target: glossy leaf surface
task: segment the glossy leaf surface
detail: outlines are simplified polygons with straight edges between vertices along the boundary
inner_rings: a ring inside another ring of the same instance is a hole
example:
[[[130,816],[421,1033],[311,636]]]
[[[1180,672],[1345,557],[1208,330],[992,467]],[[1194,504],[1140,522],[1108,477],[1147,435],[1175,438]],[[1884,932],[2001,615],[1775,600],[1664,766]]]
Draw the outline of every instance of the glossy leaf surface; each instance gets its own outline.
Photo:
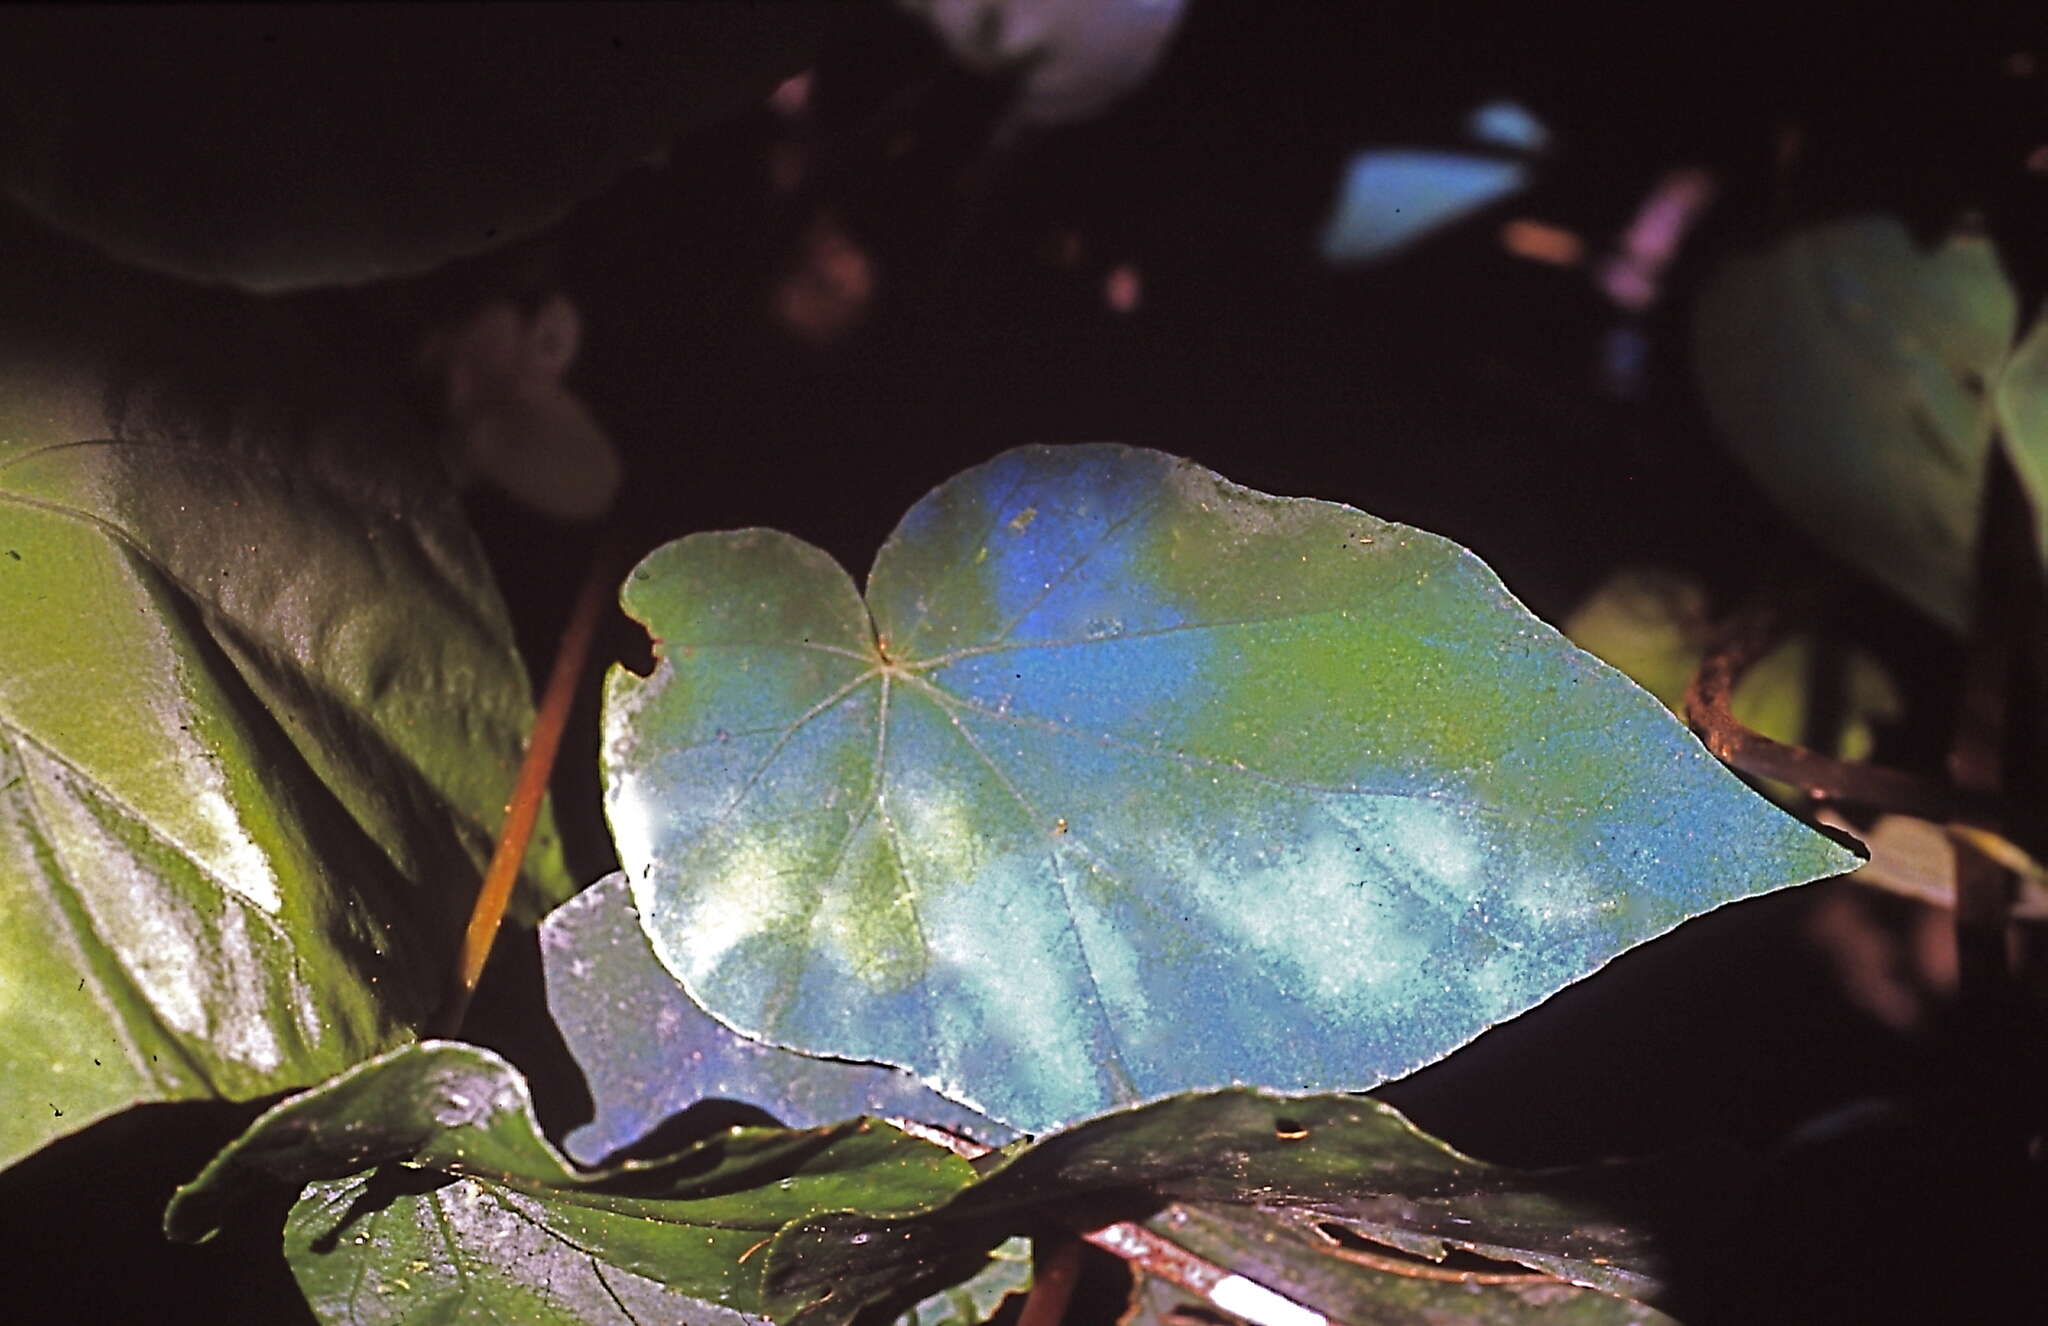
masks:
[[[633,1320],[630,1302],[650,1303],[657,1315],[712,1323],[757,1310],[762,1257],[746,1255],[789,1220],[848,1207],[901,1211],[927,1208],[973,1178],[965,1160],[885,1126],[860,1120],[818,1130],[730,1129],[662,1158],[591,1172],[574,1169],[541,1136],[523,1077],[491,1052],[451,1042],[427,1042],[387,1054],[268,1111],[173,1200],[165,1226],[177,1238],[202,1236],[257,1184],[311,1184],[290,1217],[286,1248],[301,1284],[322,1319],[338,1322],[449,1320],[564,1322]]]
[[[1653,1215],[1668,1216],[1711,1197],[1690,1175],[1649,1166],[1524,1173],[1473,1161],[1420,1132],[1389,1107],[1358,1097],[1289,1097],[1241,1090],[1175,1099],[1098,1118],[1024,1148],[981,1180],[924,1215],[894,1221],[851,1212],[822,1216],[787,1229],[771,1244],[768,1285],[771,1312],[808,1322],[836,1322],[889,1291],[897,1276],[994,1242],[1046,1207],[1071,1212],[1091,1198],[1104,1219],[1136,1214],[1161,1197],[1200,1206],[1241,1207],[1320,1239],[1313,1226],[1326,1223],[1433,1261],[1456,1248],[1536,1269],[1566,1281],[1641,1300],[1664,1293],[1665,1255],[1649,1231]]]
[[[1988,240],[1963,234],[1924,249],[1893,216],[1864,216],[1798,231],[1764,252],[1733,259],[1702,289],[1695,315],[1696,365],[1707,403],[1728,446],[1778,504],[1833,552],[1878,578],[1930,616],[1957,629],[1967,622],[1974,548],[1989,446],[2000,425],[2044,522],[2048,517],[2048,376],[2048,333],[2037,328],[2016,354],[2019,300]]]
[[[329,379],[317,352],[238,301],[182,298],[157,309],[178,345],[102,355],[98,325],[69,340],[0,324],[0,772],[0,1166],[55,1137],[136,1102],[212,1097],[242,1100],[316,1081],[405,1037],[430,1010],[505,802],[532,713],[528,682],[489,571],[448,486],[420,461],[416,431],[355,382]],[[559,896],[568,890],[557,841],[546,821],[529,863],[529,882]],[[153,317],[124,302],[99,311],[124,329]],[[194,349],[185,320],[201,320],[219,336]]]
[[[656,953],[707,1009],[745,1034],[804,1051],[906,1065],[937,1089],[1027,1133],[1173,1092],[1245,1081],[1288,1089],[1365,1088],[1431,1061],[1689,916],[1741,896],[1847,869],[1855,860],[1762,802],[1714,762],[1654,700],[1529,615],[1475,557],[1445,540],[1332,503],[1267,497],[1154,451],[1090,446],[1018,449],[946,483],[913,508],[879,554],[864,604],[848,576],[816,548],[767,530],[693,536],[654,552],[630,577],[623,601],[660,643],[651,679],[614,672],[607,689],[607,804],[619,851]]]
[[[815,1127],[858,1116],[897,1117],[944,1126],[991,1144],[1012,1140],[1013,1132],[931,1091],[902,1069],[805,1056],[739,1036],[699,1008],[655,957],[621,874],[614,873],[561,906],[543,922],[540,935],[549,1007],[570,1052],[584,1072],[596,1117],[567,1134],[563,1150],[581,1164],[593,1164],[643,1138],[660,1122],[703,1100],[738,1102],[758,1107],[791,1127]]]

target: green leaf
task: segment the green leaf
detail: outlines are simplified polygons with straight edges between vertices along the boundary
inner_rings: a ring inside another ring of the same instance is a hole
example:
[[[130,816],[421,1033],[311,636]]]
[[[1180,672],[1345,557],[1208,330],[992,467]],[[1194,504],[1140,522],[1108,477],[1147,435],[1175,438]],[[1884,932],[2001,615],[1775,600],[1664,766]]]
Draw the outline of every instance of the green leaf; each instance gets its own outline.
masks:
[[[596,1115],[564,1138],[564,1151],[579,1163],[593,1164],[643,1138],[661,1121],[703,1100],[731,1101],[754,1105],[790,1127],[813,1127],[861,1115],[904,1118],[946,1127],[984,1141],[1011,1141],[1013,1132],[927,1089],[898,1068],[809,1057],[740,1037],[701,1010],[656,958],[632,904],[623,874],[614,873],[557,908],[541,925],[540,938],[549,1009],[587,1083]]]
[[[404,1038],[432,1010],[532,721],[528,683],[494,584],[451,491],[424,463],[415,426],[350,381],[325,375],[317,354],[252,306],[210,298],[171,304],[162,321],[190,343],[189,324],[219,332],[200,349],[137,351],[145,372],[63,337],[0,337],[0,735],[0,1093],[0,1165],[135,1102],[214,1097],[245,1100],[315,1081]],[[558,895],[568,886],[551,826],[542,826],[527,884]],[[105,309],[110,325],[131,326],[140,316],[126,303]]]
[[[940,1290],[921,1301],[897,1319],[897,1326],[980,1326],[993,1318],[1009,1295],[1029,1293],[1032,1283],[1032,1243],[1021,1237],[1009,1239],[991,1251],[982,1269],[964,1281]]]
[[[1366,1088],[1433,1060],[1690,916],[1735,898],[1850,868],[1855,859],[1753,796],[1648,696],[1529,615],[1475,557],[1445,540],[1332,503],[1267,497],[1155,451],[1092,446],[1018,449],[953,479],[917,504],[880,551],[864,603],[848,576],[819,550],[768,530],[696,535],[656,551],[628,579],[623,603],[658,640],[660,664],[648,680],[615,670],[606,686],[607,809],[654,950],[705,1008],[742,1033],[802,1051],[904,1065],[939,1090],[1027,1133],[1186,1089],[1248,1082],[1288,1089]]]
[[[2044,468],[2048,468],[2048,382],[2039,361],[2048,356],[2048,337],[2039,326],[2015,359],[2018,300],[1987,239],[1959,233],[1929,251],[1918,245],[1896,217],[1872,215],[1834,222],[1793,233],[1766,251],[1730,260],[1704,287],[1695,310],[1696,367],[1712,417],[1730,448],[1770,496],[1832,552],[1871,574],[1943,624],[1960,629],[1970,614],[1972,560],[1989,446],[2001,423],[2045,523]]]
[[[665,1157],[594,1172],[576,1170],[542,1138],[523,1077],[490,1051],[451,1042],[426,1042],[388,1053],[270,1110],[178,1193],[166,1215],[166,1230],[179,1239],[203,1236],[257,1185],[309,1183],[286,1228],[287,1254],[315,1312],[334,1322],[454,1320],[545,1322],[632,1321],[636,1301],[688,1321],[720,1321],[758,1310],[766,1239],[788,1221],[849,1207],[898,1212],[928,1208],[973,1179],[968,1163],[943,1149],[864,1119],[809,1131],[733,1128]]]
[[[1246,1209],[1333,1245],[1315,1226],[1333,1225],[1411,1254],[1435,1260],[1454,1248],[1517,1263],[1570,1282],[1641,1300],[1666,1293],[1667,1258],[1651,1231],[1713,1198],[1712,1183],[1734,1181],[1724,1165],[1703,1181],[1689,1170],[1644,1164],[1528,1174],[1466,1158],[1417,1130],[1390,1107],[1357,1097],[1295,1097],[1236,1090],[1170,1100],[1097,1118],[1013,1152],[979,1182],[920,1215],[890,1220],[859,1211],[830,1214],[790,1226],[770,1246],[767,1282],[771,1315],[811,1323],[839,1322],[886,1293],[909,1271],[988,1246],[1056,1207],[1070,1214],[1085,1205],[1102,1221],[1144,1214],[1162,1200]]]
[[[1221,1304],[1241,1307],[1249,1320],[1270,1321],[1273,1316],[1252,1316],[1264,1290],[1347,1326],[1406,1326],[1419,1320],[1449,1326],[1511,1326],[1534,1322],[1584,1323],[1588,1326],[1658,1326],[1674,1319],[1637,1302],[1531,1274],[1518,1276],[1512,1266],[1489,1268],[1460,1280],[1455,1273],[1420,1264],[1404,1273],[1380,1268],[1399,1264],[1398,1255],[1381,1248],[1367,1265],[1354,1252],[1315,1232],[1312,1221],[1285,1218],[1254,1208],[1177,1208],[1149,1223],[1189,1251],[1230,1272],[1209,1295],[1199,1297],[1164,1279],[1145,1275],[1134,1288],[1134,1309],[1119,1326],[1184,1326],[1189,1318],[1208,1320]]]
[[[1615,573],[1582,602],[1562,625],[1571,641],[1624,672],[1676,713],[1683,715],[1685,696],[1711,635],[1706,592],[1696,579],[1655,569],[1628,569]],[[1792,635],[1744,673],[1731,698],[1731,710],[1738,720],[1766,736],[1789,743],[1805,743],[1816,639],[1811,632]],[[1858,648],[1843,658],[1841,726],[1833,753],[1844,760],[1866,760],[1875,748],[1877,727],[1901,717],[1905,701],[1882,664]]]

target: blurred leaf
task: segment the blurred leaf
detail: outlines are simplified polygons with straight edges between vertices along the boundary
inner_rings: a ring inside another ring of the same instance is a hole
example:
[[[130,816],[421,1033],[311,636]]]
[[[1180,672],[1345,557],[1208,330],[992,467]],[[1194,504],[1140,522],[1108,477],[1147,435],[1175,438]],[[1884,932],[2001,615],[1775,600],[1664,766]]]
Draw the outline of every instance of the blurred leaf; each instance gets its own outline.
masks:
[[[654,956],[622,874],[614,873],[555,910],[540,928],[549,1009],[589,1085],[596,1118],[568,1133],[563,1149],[580,1163],[591,1164],[644,1138],[659,1122],[702,1100],[737,1101],[757,1106],[791,1127],[813,1127],[857,1116],[900,1117],[951,1128],[983,1141],[1005,1142],[1015,1135],[1009,1130],[932,1092],[899,1068],[807,1057],[740,1037],[702,1011]]]
[[[925,18],[960,63],[985,75],[1015,75],[1020,84],[1009,114],[1011,124],[1050,128],[1094,118],[1147,80],[1163,56],[1181,20],[1185,0],[899,0],[903,7]]]
[[[364,15],[327,5],[185,7],[175,10],[10,7],[0,13],[0,192],[45,223],[130,262],[198,281],[228,281],[263,293],[408,275],[516,240],[552,224],[682,131],[738,110],[810,61],[827,9],[815,4],[696,3],[670,6],[526,7],[498,17],[458,6],[392,6]]]
[[[1393,256],[1414,243],[1526,188],[1529,180],[1529,169],[1519,162],[1458,152],[1400,148],[1377,148],[1356,154],[1347,164],[1334,208],[1321,237],[1320,250],[1325,261],[1341,265],[1370,262]]]
[[[1959,630],[1969,618],[1974,548],[1989,446],[2000,425],[2042,521],[2048,521],[2048,334],[2037,328],[2015,353],[2019,301],[1987,240],[1958,233],[1931,251],[1920,248],[1895,217],[1863,216],[1797,231],[1764,252],[1731,259],[1706,285],[1695,310],[1695,362],[1709,409],[1729,447],[1776,502],[1832,552],[1873,575],[1940,622]]]
[[[576,1171],[542,1138],[523,1077],[486,1049],[449,1042],[424,1042],[380,1057],[269,1110],[177,1195],[166,1215],[166,1230],[178,1239],[202,1237],[218,1225],[224,1212],[265,1186],[311,1184],[290,1216],[285,1246],[314,1311],[332,1322],[441,1321],[597,1322],[638,1320],[636,1302],[663,1316],[711,1322],[758,1310],[765,1239],[790,1220],[845,1208],[904,1211],[925,1209],[973,1179],[968,1163],[943,1149],[863,1119],[811,1131],[732,1128],[670,1155],[595,1172]]]
[[[180,298],[163,305],[97,304],[82,296],[65,310],[86,325],[76,338],[21,329],[31,309],[0,298],[0,603],[0,939],[0,1165],[133,1103],[198,1098],[249,1099],[318,1080],[403,1039],[430,1013],[510,788],[532,713],[527,679],[487,565],[414,423],[299,339],[275,311],[233,300]],[[529,862],[527,895],[569,892],[558,842],[546,821]],[[127,355],[110,349],[159,314],[167,333]]]
[[[1648,697],[1529,615],[1475,557],[1444,540],[1336,504],[1266,497],[1155,451],[1096,446],[1019,449],[953,479],[913,507],[879,554],[865,605],[846,574],[817,549],[768,530],[693,536],[656,551],[629,578],[623,602],[657,639],[660,664],[648,680],[615,669],[606,687],[606,806],[654,950],[708,1010],[746,1034],[803,1051],[906,1065],[937,1089],[1027,1133],[1185,1089],[1249,1081],[1289,1089],[1366,1088],[1433,1060],[1690,916],[1733,899],[1848,868],[1856,859],[1754,797]]]
[[[1956,839],[1960,837],[2012,873],[2012,894],[2006,902],[2007,914],[2015,921],[2048,921],[2048,869],[2011,840],[1974,826],[1937,824],[1920,818],[1894,814],[1877,815],[1869,824],[1859,824],[1824,806],[1814,817],[1818,822],[1854,834],[1871,854],[1868,863],[1845,878],[1940,908],[1954,909],[1956,880]]]
[[[1420,1261],[1402,1272],[1383,1268],[1402,1265],[1401,1254],[1386,1248],[1362,1254],[1316,1231],[1314,1222],[1254,1208],[1178,1208],[1148,1223],[1189,1251],[1234,1273],[1207,1297],[1198,1297],[1163,1279],[1146,1275],[1134,1289],[1134,1310],[1119,1326],[1185,1326],[1189,1311],[1216,1312],[1222,1305],[1237,1305],[1249,1321],[1274,1321],[1255,1312],[1262,1291],[1278,1285],[1284,1298],[1350,1326],[1405,1326],[1420,1321],[1452,1326],[1507,1326],[1530,1322],[1586,1323],[1590,1326],[1662,1326],[1673,1318],[1632,1300],[1572,1285],[1505,1265],[1460,1273]]]
[[[1237,1090],[1170,1100],[1098,1118],[1010,1153],[978,1182],[919,1215],[887,1220],[866,1212],[840,1212],[805,1220],[779,1233],[770,1248],[766,1285],[771,1314],[810,1324],[847,1321],[864,1304],[882,1298],[905,1273],[994,1243],[1057,1207],[1067,1220],[1088,1209],[1103,1222],[1155,1209],[1161,1200],[1243,1209],[1214,1216],[1225,1223],[1265,1219],[1322,1241],[1324,1257],[1341,1261],[1316,1225],[1339,1226],[1414,1255],[1436,1260],[1454,1248],[1520,1264],[1609,1293],[1651,1299],[1664,1292],[1667,1259],[1652,1230],[1718,1202],[1740,1177],[1720,1160],[1686,1169],[1648,1164],[1533,1173],[1505,1169],[1460,1156],[1380,1103],[1356,1097],[1296,1097]],[[1264,1270],[1256,1261],[1214,1258],[1230,1270]],[[1312,1265],[1347,1282],[1351,1267]],[[1267,1287],[1292,1295],[1291,1282],[1267,1280]]]
[[[1562,628],[1571,641],[1621,670],[1682,717],[1686,693],[1712,634],[1706,591],[1695,579],[1655,569],[1625,569],[1611,576],[1575,609]],[[1744,674],[1730,701],[1737,721],[1777,741],[1803,745],[1813,682],[1812,660],[1815,638],[1811,632],[1792,635]],[[1875,748],[1877,727],[1900,719],[1905,703],[1886,669],[1866,652],[1855,648],[1845,656],[1839,741],[1828,753],[1845,760],[1865,760]]]
[[[1540,153],[1549,147],[1550,133],[1542,122],[1520,103],[1507,99],[1496,99],[1475,108],[1466,121],[1466,135],[1480,144],[1521,152]]]

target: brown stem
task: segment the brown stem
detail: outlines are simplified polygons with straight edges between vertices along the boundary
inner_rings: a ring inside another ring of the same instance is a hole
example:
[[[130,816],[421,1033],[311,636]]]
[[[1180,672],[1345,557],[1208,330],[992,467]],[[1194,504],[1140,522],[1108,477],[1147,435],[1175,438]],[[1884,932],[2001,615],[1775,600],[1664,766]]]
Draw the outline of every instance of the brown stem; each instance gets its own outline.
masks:
[[[1781,742],[1755,731],[1734,717],[1731,707],[1732,692],[1748,669],[1768,655],[1782,637],[1781,613],[1767,605],[1739,615],[1716,633],[1687,691],[1686,712],[1689,723],[1713,755],[1743,772],[1792,784],[1817,801],[1838,801],[1897,811],[1941,822],[1959,816],[1963,801],[1946,785],[1896,769],[1835,759],[1802,746]]]
[[[611,593],[615,543],[607,536],[594,557],[562,637],[506,811],[506,817],[470,917],[451,989],[433,1024],[433,1035],[454,1036],[459,1032],[489,956],[546,793],[559,746],[601,612]]]
[[[1060,1326],[1078,1283],[1082,1266],[1082,1243],[1075,1238],[1061,1237],[1050,1241],[1052,1245],[1049,1249],[1042,1248],[1038,1263],[1034,1266],[1031,1286],[1017,1321],[1017,1326]]]
[[[2018,679],[2021,641],[2040,626],[2038,599],[2041,591],[2031,507],[2002,445],[1994,445],[1987,463],[1972,586],[1972,611],[1958,718],[1948,754],[1949,774],[1964,794],[1989,802],[2002,792],[2009,698]],[[2013,874],[1962,839],[1956,845],[1955,925],[1960,999],[1982,1010],[2006,997],[2009,980],[2005,948],[2014,884]],[[2001,832],[2004,824],[1992,818],[1983,826]]]

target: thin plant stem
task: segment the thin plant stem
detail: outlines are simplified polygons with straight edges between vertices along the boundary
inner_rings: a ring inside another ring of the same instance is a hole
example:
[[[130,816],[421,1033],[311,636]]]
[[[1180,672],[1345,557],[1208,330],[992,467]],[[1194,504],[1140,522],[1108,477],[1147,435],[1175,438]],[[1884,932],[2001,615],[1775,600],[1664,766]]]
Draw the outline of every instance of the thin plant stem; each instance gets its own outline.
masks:
[[[600,617],[610,595],[616,543],[609,535],[601,542],[582,585],[560,643],[494,851],[474,905],[461,948],[453,985],[434,1023],[435,1035],[454,1036],[459,1032],[493,946],[549,784],[560,742]]]

